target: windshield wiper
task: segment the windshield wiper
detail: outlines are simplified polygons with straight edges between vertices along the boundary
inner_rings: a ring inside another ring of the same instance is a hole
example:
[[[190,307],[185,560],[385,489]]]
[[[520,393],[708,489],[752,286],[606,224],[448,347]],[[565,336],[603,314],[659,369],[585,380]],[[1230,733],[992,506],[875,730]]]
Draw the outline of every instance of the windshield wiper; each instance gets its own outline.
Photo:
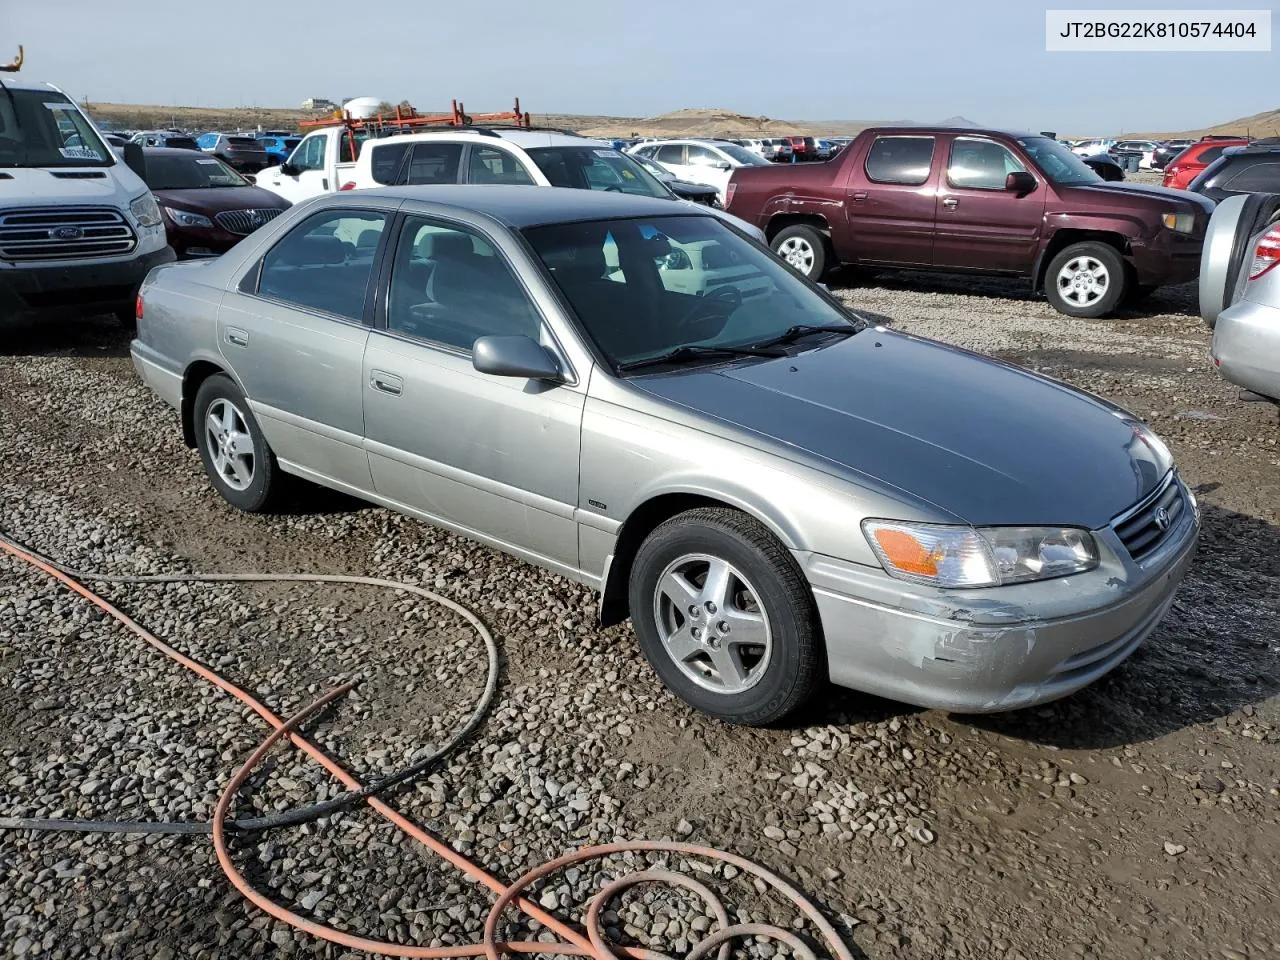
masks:
[[[858,332],[858,328],[852,324],[833,325],[829,324],[798,324],[790,327],[776,336],[752,345],[757,348],[764,348],[792,343],[804,337],[817,333],[839,333],[850,336]]]
[[[619,371],[629,371],[652,366],[682,363],[720,357],[738,357],[742,356],[776,358],[786,356],[785,352],[760,345],[742,346],[725,346],[683,345],[663,354],[653,357],[632,361],[618,365]]]

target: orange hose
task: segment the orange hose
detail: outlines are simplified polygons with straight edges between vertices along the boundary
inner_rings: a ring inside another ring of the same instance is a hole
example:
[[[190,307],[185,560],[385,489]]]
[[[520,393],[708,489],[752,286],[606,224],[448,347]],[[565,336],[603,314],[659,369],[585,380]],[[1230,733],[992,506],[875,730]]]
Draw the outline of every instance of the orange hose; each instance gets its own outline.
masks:
[[[571,864],[617,854],[651,852],[676,853],[720,860],[760,879],[792,901],[822,936],[834,960],[853,960],[852,953],[828,921],[804,895],[775,873],[736,855],[689,843],[647,841],[608,844],[576,850],[537,867],[509,886],[398,812],[374,794],[363,798],[372,809],[468,876],[496,893],[480,943],[445,947],[421,947],[374,940],[350,934],[293,912],[253,888],[235,866],[226,845],[225,820],[238,791],[276,742],[286,738],[350,790],[360,790],[364,785],[340,763],[297,732],[297,727],[309,716],[352,689],[354,682],[338,686],[288,720],[282,719],[252,695],[156,637],[114,605],[55,566],[0,535],[0,550],[39,570],[93,604],[163,654],[252,708],[273,730],[240,768],[222,791],[213,816],[212,831],[217,861],[230,881],[249,901],[275,918],[327,941],[377,954],[410,958],[488,957],[495,960],[503,954],[518,953],[588,956],[601,960],[657,960],[665,955],[651,950],[608,944],[598,926],[601,909],[623,890],[641,883],[654,882],[681,885],[699,894],[709,905],[721,927],[694,947],[687,960],[699,960],[719,946],[719,960],[726,960],[732,938],[763,935],[787,944],[804,960],[812,960],[813,954],[791,931],[765,924],[729,925],[727,913],[715,894],[696,880],[669,871],[653,870],[630,874],[604,887],[588,904],[586,936],[521,895],[531,884]],[[513,906],[556,933],[561,942],[526,941],[500,942],[496,938],[498,924],[506,907]],[[262,580],[302,579],[323,582],[322,575],[263,575],[251,577]],[[183,578],[194,581],[224,579],[227,575],[193,575]],[[454,607],[453,603],[419,589],[415,590]]]

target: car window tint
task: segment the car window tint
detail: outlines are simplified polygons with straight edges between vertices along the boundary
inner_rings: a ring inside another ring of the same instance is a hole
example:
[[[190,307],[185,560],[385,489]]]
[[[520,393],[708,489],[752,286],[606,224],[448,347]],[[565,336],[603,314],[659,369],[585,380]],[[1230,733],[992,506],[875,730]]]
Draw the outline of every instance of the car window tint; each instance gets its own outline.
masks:
[[[1009,173],[1026,171],[1024,167],[1006,147],[993,141],[978,138],[958,137],[952,142],[947,172],[948,183],[955,187],[1000,190],[1004,189],[1006,177]]]
[[[660,162],[678,164],[683,163],[684,146],[676,144],[665,144],[658,148],[655,157]]]
[[[461,144],[431,143],[418,143],[413,146],[406,183],[417,184],[457,183],[462,148]]]
[[[499,184],[532,185],[534,182],[518,159],[506,151],[490,147],[472,146],[470,153],[470,159],[468,165],[468,181],[477,184]]]
[[[687,155],[687,161],[690,164],[701,165],[710,165],[721,159],[715,152],[708,148],[698,145],[689,145],[686,147]]]
[[[1226,148],[1226,146],[1214,146],[1205,149],[1194,158],[1197,163],[1208,164],[1213,162],[1221,156]]]
[[[263,261],[258,290],[260,295],[355,320],[363,318],[366,291],[373,271],[376,250],[386,222],[385,215],[362,211],[333,211],[308,218],[288,233],[268,252]]]
[[[875,182],[911,185],[921,185],[929,178],[934,148],[934,137],[904,137],[888,136],[877,138],[870,149],[865,164],[866,175]]]
[[[411,144],[403,142],[393,143],[371,147],[370,163],[372,179],[379,184],[394,185],[403,160]]]
[[[321,134],[303,140],[289,159],[290,164],[302,170],[318,170],[324,168],[325,138]]]
[[[541,322],[539,314],[511,268],[486,239],[470,231],[410,216],[404,223],[397,243],[387,307],[387,329],[392,332],[470,352],[476,338],[487,335],[524,335],[537,340]]]
[[[1280,192],[1280,156],[1276,161],[1260,162],[1241,168],[1217,185],[1220,188],[1240,193],[1247,192]]]

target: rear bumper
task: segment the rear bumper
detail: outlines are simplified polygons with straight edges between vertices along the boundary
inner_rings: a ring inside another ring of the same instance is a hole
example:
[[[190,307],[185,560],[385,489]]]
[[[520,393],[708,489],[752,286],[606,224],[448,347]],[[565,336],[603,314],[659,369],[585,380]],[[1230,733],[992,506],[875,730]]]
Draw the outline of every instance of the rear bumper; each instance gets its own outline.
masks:
[[[1280,400],[1280,308],[1242,299],[1219,314],[1213,333],[1212,355],[1220,373],[1227,381],[1266,397]]]
[[[963,592],[931,590],[896,581],[879,571],[811,555],[804,562],[820,615],[832,683],[923,707],[967,713],[994,713],[1031,706],[1064,697],[1088,685],[1119,665],[1152,633],[1168,609],[1194,555],[1200,523],[1193,510],[1186,510],[1158,550],[1137,566],[1109,529],[1096,532],[1104,559],[1095,571],[1052,581]]]
[[[130,306],[144,278],[153,267],[176,260],[172,247],[164,246],[158,250],[125,260],[91,263],[70,263],[34,266],[16,265],[0,271],[0,318],[23,319],[34,316],[53,318],[63,316],[112,311]]]
[[[1203,225],[1197,234],[1189,235],[1182,234],[1162,228],[1148,243],[1131,243],[1131,257],[1138,284],[1144,286],[1160,286],[1190,282],[1198,277],[1204,237]]]

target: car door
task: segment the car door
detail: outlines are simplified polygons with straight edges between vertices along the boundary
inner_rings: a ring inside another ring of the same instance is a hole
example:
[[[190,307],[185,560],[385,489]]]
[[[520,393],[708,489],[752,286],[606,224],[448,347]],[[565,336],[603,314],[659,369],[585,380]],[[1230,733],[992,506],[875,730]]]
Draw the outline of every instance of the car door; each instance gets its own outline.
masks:
[[[652,156],[655,160],[679,179],[689,180],[685,158],[685,145],[672,143],[658,144]]]
[[[247,396],[265,436],[278,458],[295,472],[356,493],[373,489],[363,442],[363,363],[373,280],[390,214],[387,210],[343,207],[315,213],[290,230],[248,271],[237,289],[227,294],[218,313],[219,347]]]
[[[705,184],[717,188],[720,201],[724,203],[726,190],[734,168],[737,164],[726,155],[712,147],[690,143],[686,148],[686,169],[693,171],[689,178],[693,182]]]
[[[947,166],[940,186],[933,262],[940,267],[977,269],[1023,275],[1033,270],[1043,224],[1047,190],[1044,178],[1033,166],[1000,142],[981,136],[953,136],[948,145]],[[1022,196],[1005,189],[1007,174],[1024,171],[1034,176],[1037,188]]]
[[[293,203],[315,196],[330,192],[326,167],[326,155],[330,138],[330,132],[321,131],[309,135],[303,139],[291,154],[287,161],[296,171],[292,174],[284,174],[276,167],[267,178],[259,177],[259,185],[268,187],[273,191]]]
[[[406,214],[397,237],[379,317],[366,348],[363,369],[365,439],[375,490],[381,498],[428,519],[568,573],[578,566],[576,522],[580,429],[585,396],[583,382],[557,384],[478,373],[472,365],[471,346],[481,335],[526,335],[559,352],[544,313],[511,265],[529,257],[514,242],[507,246],[470,225]]]
[[[841,251],[842,258],[860,263],[922,266],[932,264],[935,223],[937,164],[936,137],[928,135],[881,135],[873,140],[861,162],[850,163],[845,212],[848,219],[848,249]]]
[[[458,183],[464,144],[455,143],[418,142],[413,145],[407,162],[402,168],[399,183],[413,185],[440,184]]]

